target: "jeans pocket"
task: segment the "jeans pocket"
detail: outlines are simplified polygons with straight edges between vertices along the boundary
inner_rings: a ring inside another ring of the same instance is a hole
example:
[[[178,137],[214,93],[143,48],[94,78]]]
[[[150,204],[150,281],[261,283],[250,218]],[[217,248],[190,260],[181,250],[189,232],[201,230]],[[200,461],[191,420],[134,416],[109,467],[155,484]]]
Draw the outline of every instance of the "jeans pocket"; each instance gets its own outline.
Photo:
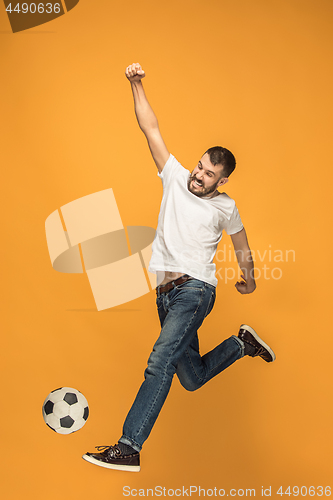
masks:
[[[214,289],[211,293],[211,296],[208,305],[205,315],[205,317],[210,313],[214,305],[216,296],[215,290]]]
[[[162,328],[165,319],[167,315],[167,311],[166,311],[162,296],[158,296],[156,299],[157,312],[158,314],[161,326]]]

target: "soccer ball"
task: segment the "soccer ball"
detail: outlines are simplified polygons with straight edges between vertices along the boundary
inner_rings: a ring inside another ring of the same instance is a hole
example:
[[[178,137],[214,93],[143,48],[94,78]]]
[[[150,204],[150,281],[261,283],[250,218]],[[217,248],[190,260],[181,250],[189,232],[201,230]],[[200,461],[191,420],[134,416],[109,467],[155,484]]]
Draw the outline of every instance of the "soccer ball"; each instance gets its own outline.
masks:
[[[44,420],[49,427],[56,432],[62,434],[70,434],[82,428],[88,418],[89,412],[88,404],[86,399],[78,390],[67,387],[62,387],[51,392],[44,401],[42,409]]]

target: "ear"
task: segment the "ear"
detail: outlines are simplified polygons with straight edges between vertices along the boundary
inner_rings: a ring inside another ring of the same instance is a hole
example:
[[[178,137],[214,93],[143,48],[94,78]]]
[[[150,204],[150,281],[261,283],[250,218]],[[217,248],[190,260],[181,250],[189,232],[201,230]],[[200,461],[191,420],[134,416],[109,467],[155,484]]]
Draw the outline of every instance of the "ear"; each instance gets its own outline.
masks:
[[[229,179],[230,178],[224,177],[226,178],[221,178],[218,183],[217,186],[218,187],[219,187],[227,183]]]

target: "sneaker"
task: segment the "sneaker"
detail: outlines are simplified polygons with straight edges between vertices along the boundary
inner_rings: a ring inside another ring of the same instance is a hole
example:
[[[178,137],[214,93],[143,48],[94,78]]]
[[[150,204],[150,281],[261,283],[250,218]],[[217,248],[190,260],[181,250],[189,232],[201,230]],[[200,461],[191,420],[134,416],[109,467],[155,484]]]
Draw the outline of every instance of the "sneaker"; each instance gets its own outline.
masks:
[[[240,328],[238,336],[245,344],[245,349],[246,351],[248,346],[248,355],[253,356],[251,357],[259,356],[267,362],[273,362],[276,358],[276,357],[273,351],[258,335],[250,326],[242,324]]]
[[[115,469],[125,471],[131,471],[136,472],[140,471],[140,456],[139,451],[129,455],[124,455],[121,451],[117,444],[114,446],[96,446],[97,451],[103,451],[100,453],[87,453],[82,456],[83,459],[93,464],[103,467],[111,469]]]

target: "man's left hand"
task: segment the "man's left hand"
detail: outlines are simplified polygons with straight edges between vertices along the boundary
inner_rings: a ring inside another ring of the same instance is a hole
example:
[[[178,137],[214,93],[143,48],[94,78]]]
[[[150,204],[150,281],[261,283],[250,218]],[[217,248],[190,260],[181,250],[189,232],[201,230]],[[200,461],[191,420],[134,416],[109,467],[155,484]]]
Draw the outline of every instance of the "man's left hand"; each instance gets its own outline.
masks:
[[[256,285],[254,280],[252,279],[248,281],[245,280],[245,276],[242,274],[241,276],[242,280],[238,281],[235,285],[236,288],[239,293],[244,294],[248,294],[254,292],[255,288],[256,290]]]

